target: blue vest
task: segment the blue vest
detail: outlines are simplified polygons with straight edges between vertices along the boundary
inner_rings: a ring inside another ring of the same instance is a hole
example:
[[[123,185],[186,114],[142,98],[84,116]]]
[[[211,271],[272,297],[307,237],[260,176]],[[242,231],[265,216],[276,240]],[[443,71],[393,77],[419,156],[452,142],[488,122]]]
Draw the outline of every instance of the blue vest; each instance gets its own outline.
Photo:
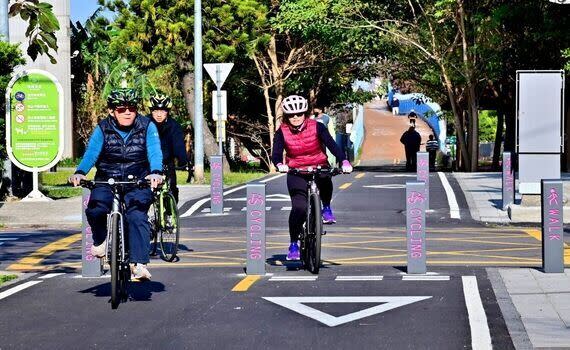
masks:
[[[103,146],[96,164],[97,170],[95,177],[96,181],[105,181],[111,178],[118,180],[126,180],[128,175],[134,175],[136,178],[141,179],[150,174],[150,165],[148,160],[146,142],[147,131],[150,119],[141,115],[137,115],[129,136],[125,142],[121,136],[115,129],[116,121],[110,116],[98,123],[103,133]]]

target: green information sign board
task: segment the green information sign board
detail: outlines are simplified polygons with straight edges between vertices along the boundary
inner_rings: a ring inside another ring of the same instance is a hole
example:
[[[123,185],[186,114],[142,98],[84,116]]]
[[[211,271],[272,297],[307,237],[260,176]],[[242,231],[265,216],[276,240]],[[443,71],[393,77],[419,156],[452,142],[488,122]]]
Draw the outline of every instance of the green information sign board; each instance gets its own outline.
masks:
[[[54,76],[46,71],[31,69],[15,75],[8,86],[6,95],[7,105],[6,125],[7,129],[7,150],[11,161],[17,166],[24,170],[34,172],[46,170],[54,166],[61,158],[63,151],[63,94],[61,86]]]

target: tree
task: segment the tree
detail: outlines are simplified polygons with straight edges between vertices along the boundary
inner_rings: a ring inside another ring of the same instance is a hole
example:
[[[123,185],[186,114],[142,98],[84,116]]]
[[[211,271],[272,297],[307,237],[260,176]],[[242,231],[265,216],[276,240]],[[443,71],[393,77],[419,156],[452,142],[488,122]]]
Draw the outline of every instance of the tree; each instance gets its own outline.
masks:
[[[18,46],[5,42],[0,41],[0,96],[5,96],[7,86],[12,77],[12,74],[16,66],[26,63]],[[6,140],[5,129],[6,131],[5,122],[6,113],[5,108],[6,107],[5,103],[0,103],[0,140]],[[7,157],[5,145],[4,142],[0,144],[0,159],[5,160]],[[0,170],[3,166],[3,162],[0,162]]]
[[[114,24],[120,34],[110,43],[112,48],[130,61],[145,69],[151,69],[166,64],[174,64],[179,78],[173,85],[180,84],[186,103],[187,114],[192,121],[194,120],[193,107],[194,103],[193,88],[194,77],[193,70],[193,16],[193,2],[182,0],[159,1],[155,0],[132,0],[127,4],[121,1],[114,1],[106,4],[120,14]],[[245,58],[246,44],[252,40],[259,21],[263,19],[263,6],[256,0],[210,0],[203,3],[204,19],[204,54],[206,62],[236,61]],[[205,152],[207,156],[217,154],[218,150],[211,129],[207,127],[203,129]],[[196,173],[197,181],[204,175]],[[230,171],[225,161],[226,171]]]
[[[49,49],[57,52],[58,47],[55,32],[60,29],[59,23],[52,10],[53,5],[37,0],[15,0],[9,10],[9,15],[13,17],[19,15],[25,21],[29,23],[26,31],[26,35],[29,39],[27,53],[34,62],[38,55],[46,54],[54,65],[56,61]]]

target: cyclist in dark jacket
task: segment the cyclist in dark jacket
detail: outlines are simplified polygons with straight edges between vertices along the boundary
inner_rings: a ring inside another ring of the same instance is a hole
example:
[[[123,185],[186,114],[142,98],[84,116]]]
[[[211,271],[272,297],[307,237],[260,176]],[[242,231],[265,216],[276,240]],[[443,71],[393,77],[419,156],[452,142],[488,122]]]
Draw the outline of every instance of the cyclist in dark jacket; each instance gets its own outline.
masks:
[[[151,182],[151,187],[155,188],[162,183],[162,155],[158,133],[155,125],[146,117],[137,113],[138,97],[134,89],[118,89],[112,91],[108,97],[109,116],[101,121],[94,130],[82,160],[69,181],[77,187],[94,165],[97,169],[95,180],[106,181],[110,178],[121,181],[127,180],[128,176],[132,175],[139,179],[148,178]],[[150,226],[147,214],[153,198],[150,188],[127,187],[124,194],[126,223],[129,241],[131,268],[134,277],[140,279],[150,279],[151,275],[146,265],[149,261]],[[93,245],[90,252],[93,257],[104,257],[107,250],[107,214],[112,210],[113,194],[109,185],[97,185],[91,192],[89,201],[85,212],[93,234]]]
[[[168,117],[170,111],[172,107],[172,99],[168,96],[161,93],[151,96],[147,104],[151,112],[149,116],[157,127],[160,136],[163,159],[163,163],[167,168],[170,184],[171,191],[178,203],[179,196],[179,190],[177,186],[177,182],[175,168],[175,159],[177,159],[179,167],[189,167],[189,164],[186,152],[184,138],[184,134],[180,125],[173,119]]]

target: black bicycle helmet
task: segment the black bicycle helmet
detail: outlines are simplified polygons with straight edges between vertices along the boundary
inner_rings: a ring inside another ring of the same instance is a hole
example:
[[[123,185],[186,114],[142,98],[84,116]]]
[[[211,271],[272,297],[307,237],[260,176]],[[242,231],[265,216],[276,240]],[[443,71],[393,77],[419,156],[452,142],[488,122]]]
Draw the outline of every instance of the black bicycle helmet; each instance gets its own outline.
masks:
[[[120,88],[112,90],[107,99],[108,107],[113,108],[120,106],[138,106],[140,99],[136,90],[132,88]]]
[[[152,96],[151,96],[147,103],[146,102],[147,107],[151,110],[169,110],[171,109],[173,105],[172,100],[168,95],[162,94],[156,94]]]

